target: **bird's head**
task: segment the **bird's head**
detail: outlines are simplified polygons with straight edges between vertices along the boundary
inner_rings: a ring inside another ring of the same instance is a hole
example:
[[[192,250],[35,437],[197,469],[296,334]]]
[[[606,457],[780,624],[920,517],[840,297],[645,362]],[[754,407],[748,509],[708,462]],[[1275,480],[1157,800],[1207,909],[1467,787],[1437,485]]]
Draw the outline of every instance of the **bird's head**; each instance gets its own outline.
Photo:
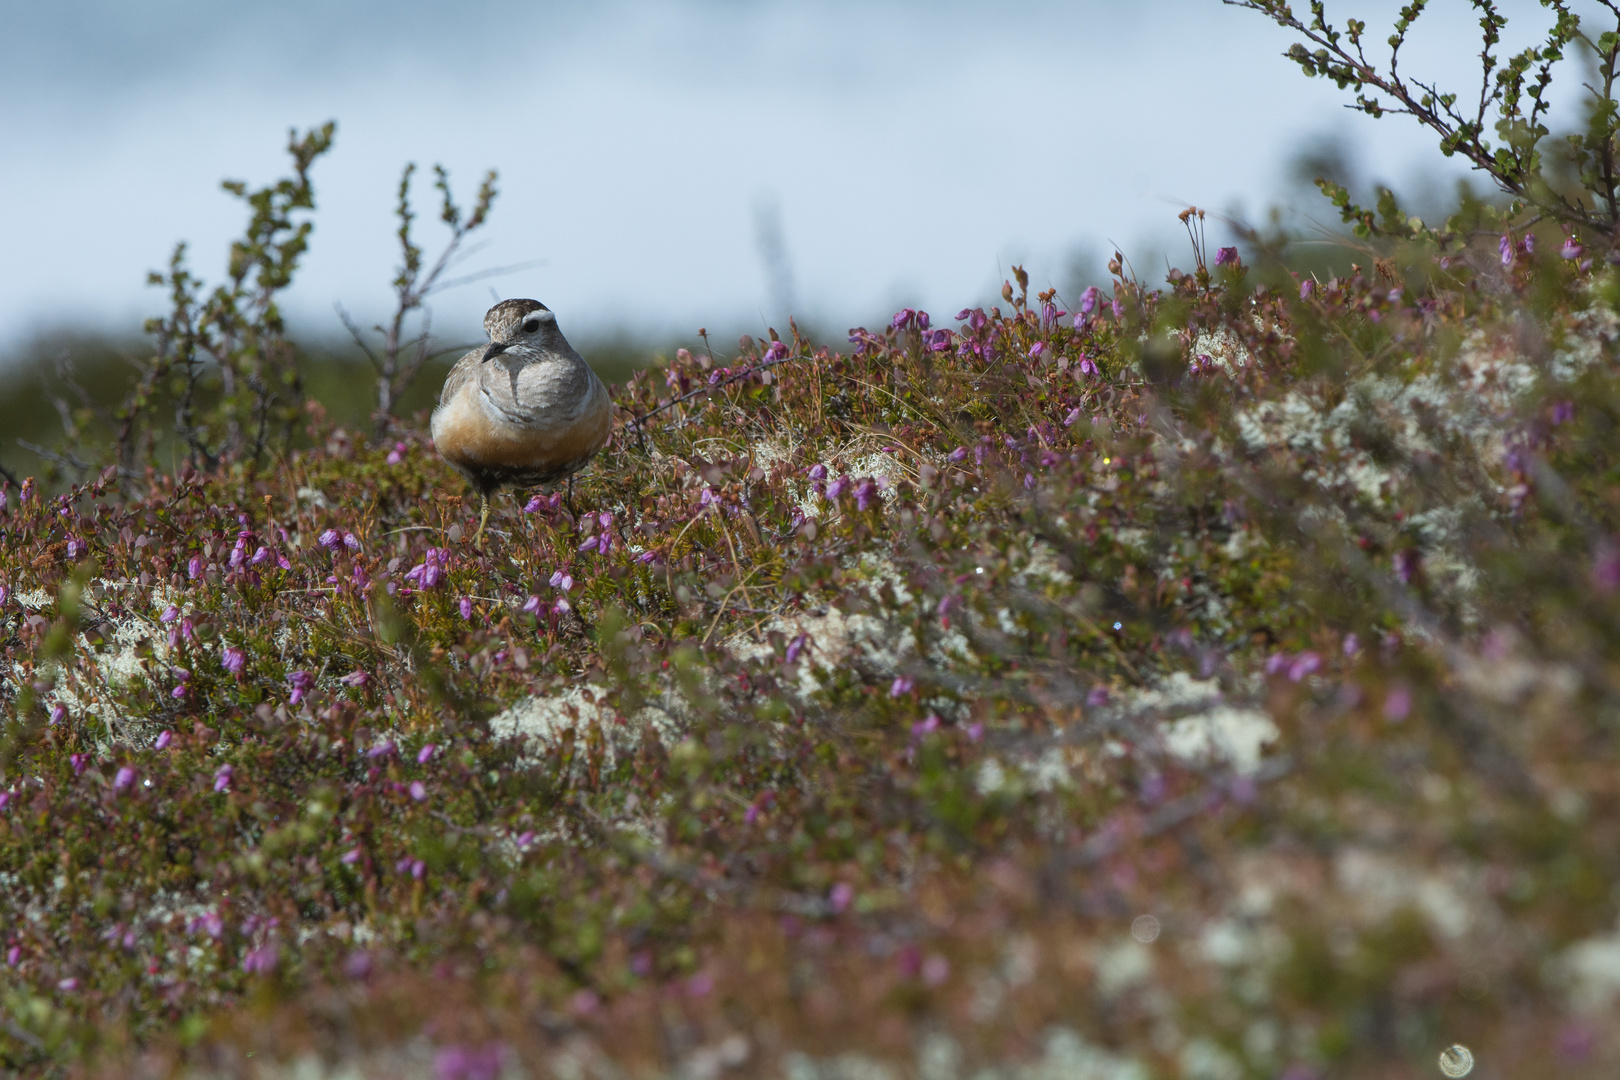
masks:
[[[485,362],[511,349],[531,346],[538,349],[546,346],[556,334],[556,318],[554,313],[537,301],[530,299],[508,299],[500,302],[489,309],[484,318],[483,326],[492,341],[481,358]]]

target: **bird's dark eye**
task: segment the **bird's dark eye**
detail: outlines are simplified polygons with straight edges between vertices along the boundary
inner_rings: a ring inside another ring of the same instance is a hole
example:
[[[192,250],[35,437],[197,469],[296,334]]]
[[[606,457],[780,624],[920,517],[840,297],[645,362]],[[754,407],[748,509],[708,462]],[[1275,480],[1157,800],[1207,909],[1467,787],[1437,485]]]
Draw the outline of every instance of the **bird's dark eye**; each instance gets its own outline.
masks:
[[[539,328],[540,323],[536,320],[531,320],[524,323],[522,329],[527,333],[535,333]]]

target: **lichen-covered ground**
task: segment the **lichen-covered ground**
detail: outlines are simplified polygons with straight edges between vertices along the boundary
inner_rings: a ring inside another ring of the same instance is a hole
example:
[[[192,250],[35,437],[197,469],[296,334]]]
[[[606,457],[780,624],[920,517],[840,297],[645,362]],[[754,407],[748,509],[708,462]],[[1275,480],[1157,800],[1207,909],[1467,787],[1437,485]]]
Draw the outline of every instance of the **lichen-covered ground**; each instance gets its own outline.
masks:
[[[131,1076],[981,1077],[1425,1077],[1459,1043],[1483,1076],[1611,1076],[1620,1064],[1620,768],[1620,374],[1615,271],[1559,258],[1546,243],[1502,268],[1494,252],[1317,283],[1233,264],[1062,301],[1009,289],[1002,305],[945,318],[909,311],[832,349],[790,335],[672,361],[617,388],[617,433],[574,494],[503,497],[481,551],[470,543],[479,508],[421,435],[373,448],[311,412],[305,446],[270,465],[103,481],[51,496],[32,483],[6,489],[0,517],[0,935],[0,1061],[18,1073]]]

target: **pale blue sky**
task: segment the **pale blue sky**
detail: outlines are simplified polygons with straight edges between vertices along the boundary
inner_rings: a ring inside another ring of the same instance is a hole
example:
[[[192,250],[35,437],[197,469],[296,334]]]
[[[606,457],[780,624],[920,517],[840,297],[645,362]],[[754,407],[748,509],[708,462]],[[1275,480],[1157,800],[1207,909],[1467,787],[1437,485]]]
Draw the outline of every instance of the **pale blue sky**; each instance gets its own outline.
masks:
[[[783,323],[783,287],[770,283],[758,246],[760,208],[775,208],[790,268],[793,309],[831,326],[871,319],[903,302],[947,314],[992,295],[1011,262],[1024,262],[1038,283],[1064,281],[1072,252],[1114,240],[1134,251],[1177,245],[1176,199],[1257,214],[1281,191],[1283,162],[1316,132],[1355,134],[1366,174],[1396,179],[1441,162],[1431,139],[1398,120],[1372,121],[1343,112],[1337,89],[1305,78],[1279,55],[1289,39],[1258,17],[1208,0],[994,4],[965,0],[543,4],[503,0],[272,4],[219,0],[0,1],[0,316],[0,351],[49,324],[116,330],[160,309],[161,297],[142,283],[180,238],[191,241],[194,269],[212,278],[243,215],[217,185],[226,176],[261,183],[279,175],[287,126],[338,120],[336,148],[315,170],[319,207],[312,249],[288,307],[303,333],[335,332],[334,300],[366,319],[384,314],[393,266],[391,195],[403,162],[444,162],[468,197],[485,166],[500,168],[502,195],[474,269],[540,259],[545,264],[494,282],[503,295],[533,295],[555,308],[571,333],[656,332]],[[1412,57],[1457,78],[1478,49],[1466,3],[1442,0]],[[486,283],[438,296],[434,322],[448,334],[470,332],[490,298]],[[1371,20],[1394,3],[1348,5]]]

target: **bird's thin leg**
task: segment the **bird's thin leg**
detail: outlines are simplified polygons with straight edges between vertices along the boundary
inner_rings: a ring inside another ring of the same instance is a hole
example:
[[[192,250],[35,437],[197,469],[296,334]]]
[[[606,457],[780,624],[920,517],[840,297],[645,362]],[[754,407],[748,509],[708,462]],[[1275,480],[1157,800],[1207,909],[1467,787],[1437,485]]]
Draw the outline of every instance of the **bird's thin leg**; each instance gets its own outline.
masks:
[[[490,512],[490,507],[488,495],[480,492],[481,510],[480,523],[474,539],[474,548],[482,549],[482,538]]]

